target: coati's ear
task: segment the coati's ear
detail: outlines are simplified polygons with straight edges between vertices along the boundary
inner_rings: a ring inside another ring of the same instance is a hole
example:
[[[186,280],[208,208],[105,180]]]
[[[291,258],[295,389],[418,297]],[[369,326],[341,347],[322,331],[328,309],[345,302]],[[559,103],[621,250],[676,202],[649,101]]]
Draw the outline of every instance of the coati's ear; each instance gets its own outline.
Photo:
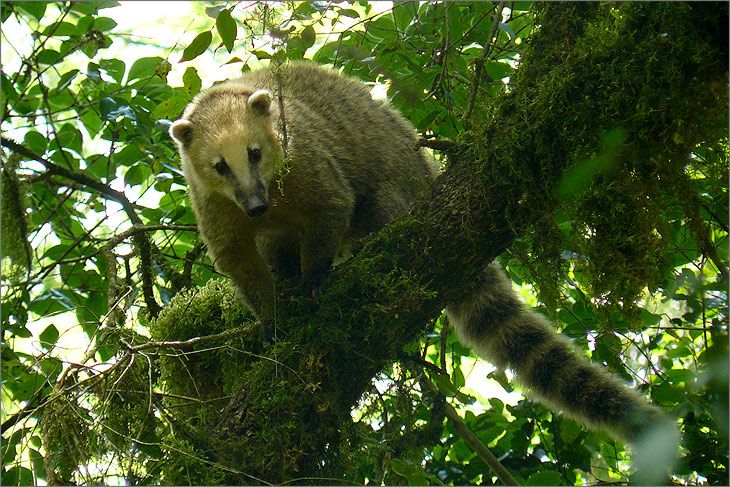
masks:
[[[188,146],[192,142],[193,134],[193,127],[192,123],[188,120],[184,119],[179,119],[170,126],[169,133],[172,138],[184,146]]]
[[[260,89],[251,94],[247,101],[248,107],[253,110],[262,114],[269,114],[272,97],[269,91],[264,89]]]

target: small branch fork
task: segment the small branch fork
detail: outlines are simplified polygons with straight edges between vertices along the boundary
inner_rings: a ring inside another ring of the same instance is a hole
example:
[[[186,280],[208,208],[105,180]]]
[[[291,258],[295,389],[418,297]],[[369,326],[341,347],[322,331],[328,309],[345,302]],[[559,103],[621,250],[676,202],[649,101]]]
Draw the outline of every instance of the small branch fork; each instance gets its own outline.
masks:
[[[171,348],[185,350],[191,349],[201,345],[216,342],[223,342],[250,333],[253,328],[252,326],[242,326],[213,335],[201,336],[182,341],[168,341],[148,342],[134,346],[128,345],[128,351],[135,352],[156,348]]]
[[[183,341],[170,341],[148,342],[133,346],[123,342],[128,351],[120,357],[113,366],[87,378],[83,382],[100,378],[120,368],[120,364],[123,364],[136,353],[151,349],[175,349],[188,350],[204,344],[225,342],[251,332],[256,325],[250,324],[216,334],[197,337]],[[48,404],[49,398],[43,398],[40,389],[34,397],[30,399],[26,405],[17,412],[5,420],[0,427],[2,431],[6,431]],[[69,390],[79,386],[80,382],[71,381],[68,386],[64,386],[67,374],[63,374],[60,378],[58,384],[61,390],[57,391],[60,396],[63,389]],[[82,368],[90,370],[80,364],[75,364],[77,369]]]

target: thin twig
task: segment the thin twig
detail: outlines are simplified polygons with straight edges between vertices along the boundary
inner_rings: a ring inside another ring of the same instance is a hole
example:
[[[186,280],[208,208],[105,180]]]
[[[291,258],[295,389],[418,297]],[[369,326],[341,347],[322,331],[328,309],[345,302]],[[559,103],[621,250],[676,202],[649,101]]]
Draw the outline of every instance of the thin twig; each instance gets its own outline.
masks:
[[[250,332],[253,326],[249,325],[225,331],[217,334],[197,337],[188,340],[180,341],[165,341],[149,342],[134,346],[129,346],[130,352],[136,352],[153,348],[167,348],[190,349],[202,344],[219,341],[225,341],[229,339],[238,337]]]
[[[474,77],[472,83],[469,102],[462,118],[464,122],[468,121],[475,106],[479,83],[481,78],[483,69],[491,49],[491,45],[496,33],[502,17],[502,13],[504,6],[504,0],[501,0],[498,5],[497,9],[490,33],[484,45],[482,53],[479,59],[476,60]]]

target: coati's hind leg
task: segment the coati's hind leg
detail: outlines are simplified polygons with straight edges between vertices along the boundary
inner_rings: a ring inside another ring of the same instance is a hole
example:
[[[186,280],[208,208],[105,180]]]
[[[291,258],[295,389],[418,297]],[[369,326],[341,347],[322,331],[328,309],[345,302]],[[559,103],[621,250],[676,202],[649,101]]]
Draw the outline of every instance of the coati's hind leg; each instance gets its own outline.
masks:
[[[497,366],[513,369],[518,377],[538,398],[577,419],[629,441],[634,441],[639,435],[664,418],[663,414],[642,397],[604,369],[582,358],[569,340],[555,331],[541,315],[525,307],[511,288],[511,281],[494,262],[488,267],[483,291],[459,303],[448,306],[447,313],[462,341],[473,348],[477,354],[491,361]]]

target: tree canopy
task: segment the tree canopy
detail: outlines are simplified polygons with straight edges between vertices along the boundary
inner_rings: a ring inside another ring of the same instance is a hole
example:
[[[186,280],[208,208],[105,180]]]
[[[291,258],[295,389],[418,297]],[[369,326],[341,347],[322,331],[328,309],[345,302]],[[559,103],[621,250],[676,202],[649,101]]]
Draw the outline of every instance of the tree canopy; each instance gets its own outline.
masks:
[[[7,485],[76,483],[147,484],[499,484],[558,485],[644,482],[723,485],[728,481],[727,235],[728,231],[728,9],[727,3],[329,2],[189,3],[190,19],[179,18],[181,39],[150,38],[120,26],[124,12],[117,2],[7,2],[0,4],[3,50],[0,95],[2,150],[2,481]],[[281,64],[300,59],[327,65],[365,82],[406,116],[444,167],[428,195],[379,233],[353,244],[352,255],[334,268],[325,293],[316,301],[301,296],[290,281],[278,284],[280,339],[272,346],[262,342],[255,319],[213,267],[199,238],[169,127],[195,95],[215,81],[271,63]],[[481,284],[486,264],[499,260],[525,302],[550,319],[591,361],[602,364],[665,410],[683,433],[676,463],[653,477],[645,477],[651,458],[530,400],[509,371],[495,370],[459,343],[441,310]]]

